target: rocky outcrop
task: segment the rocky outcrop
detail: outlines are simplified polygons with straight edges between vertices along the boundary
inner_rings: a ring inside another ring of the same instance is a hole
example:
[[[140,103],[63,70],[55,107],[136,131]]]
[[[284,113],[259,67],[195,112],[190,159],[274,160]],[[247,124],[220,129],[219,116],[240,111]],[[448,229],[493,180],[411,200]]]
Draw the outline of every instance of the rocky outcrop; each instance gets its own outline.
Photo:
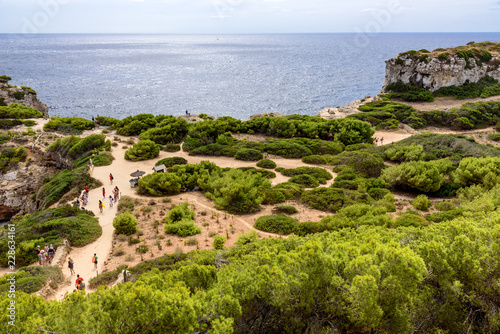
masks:
[[[362,112],[358,108],[362,105],[366,103],[374,101],[379,99],[378,95],[374,97],[366,96],[365,98],[351,102],[350,104],[344,106],[333,108],[326,108],[317,113],[315,116],[320,117],[326,119],[333,119],[344,118],[349,115],[358,113]]]
[[[9,170],[4,174],[0,174],[0,221],[10,220],[14,216],[19,213],[33,213],[36,209],[36,203],[31,200],[31,196],[43,185],[43,179],[46,177],[51,177],[61,169],[68,167],[68,162],[57,154],[36,149],[32,149],[28,151],[28,159],[26,164],[20,163]]]
[[[463,85],[466,81],[477,82],[482,78],[488,75],[496,80],[500,80],[500,58],[493,56],[491,60],[484,62],[474,57],[464,57],[457,54],[418,54],[405,53],[397,56],[386,61],[386,73],[382,92],[385,92],[388,85],[400,81],[407,84],[409,83],[432,92],[442,87],[454,85],[458,86]]]
[[[31,89],[27,87],[15,86],[11,86],[7,83],[0,83],[0,105],[8,105],[12,103],[15,103],[23,105],[39,110],[43,115],[48,115],[49,107],[38,99],[35,92]]]

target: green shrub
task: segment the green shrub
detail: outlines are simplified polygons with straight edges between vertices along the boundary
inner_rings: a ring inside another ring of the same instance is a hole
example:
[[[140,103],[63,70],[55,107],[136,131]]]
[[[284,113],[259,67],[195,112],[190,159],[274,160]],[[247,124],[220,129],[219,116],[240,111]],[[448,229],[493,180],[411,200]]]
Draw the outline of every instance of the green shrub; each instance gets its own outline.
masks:
[[[87,152],[91,151],[100,147],[104,145],[106,140],[105,135],[100,134],[94,134],[86,137],[82,139],[72,146],[67,153],[70,157],[75,158]]]
[[[106,286],[108,285],[116,282],[117,278],[122,272],[122,271],[127,269],[127,268],[126,264],[115,269],[110,271],[104,272],[90,279],[88,287],[91,289],[95,289],[100,286]]]
[[[219,235],[215,235],[213,239],[212,245],[214,249],[219,250],[225,249],[224,248],[224,246],[227,239],[224,237]]]
[[[115,233],[118,234],[131,235],[137,232],[137,226],[138,222],[133,215],[129,212],[124,212],[119,215],[113,219],[113,226],[115,229]]]
[[[272,188],[275,190],[278,190],[284,195],[286,200],[293,199],[300,197],[300,196],[304,190],[304,187],[298,184],[287,182],[282,183],[278,184]]]
[[[11,140],[11,137],[6,133],[0,133],[0,145],[5,143]]]
[[[142,140],[150,140],[158,144],[163,145],[171,143],[180,143],[188,131],[189,124],[186,120],[182,118],[178,118],[170,115],[171,116],[164,116],[161,118],[156,117],[150,122],[145,122],[146,127],[140,126],[141,130],[139,137]],[[156,127],[149,128],[149,124],[160,121],[156,123]]]
[[[293,176],[308,175],[314,178],[319,181],[319,183],[325,184],[327,179],[328,180],[333,178],[332,174],[323,168],[317,167],[309,167],[303,166],[305,167],[300,167],[293,169],[283,169],[279,171],[284,175],[291,177]],[[293,182],[300,184],[300,179],[299,182]]]
[[[299,212],[294,206],[287,206],[281,205],[283,206],[278,206],[272,209],[273,214],[283,214],[290,215],[295,214]]]
[[[428,211],[431,206],[432,206],[432,202],[426,196],[422,194],[423,195],[418,195],[411,203],[414,208],[418,210],[424,211]]]
[[[372,188],[368,190],[368,194],[374,199],[376,200],[380,200],[384,198],[384,196],[390,193],[391,192],[387,189],[383,188]]]
[[[488,189],[493,188],[496,184],[500,183],[500,157],[471,158],[462,159],[458,167],[454,173],[454,181],[464,187],[480,184],[484,185]]]
[[[172,157],[168,158],[162,159],[157,162],[156,162],[155,166],[160,166],[158,165],[164,164],[167,168],[171,167],[175,165],[184,165],[188,163],[188,162],[185,158],[179,157]]]
[[[425,192],[437,192],[445,182],[446,177],[446,173],[450,171],[452,167],[451,161],[447,159],[442,159],[428,162],[424,162],[420,161],[403,163],[397,166],[393,166],[385,169],[381,177],[390,186],[396,186],[404,188],[410,188]]]
[[[488,140],[499,142],[500,140],[500,133],[496,133],[492,134],[489,134],[487,138],[488,138]]]
[[[333,161],[333,156],[329,155],[309,155],[311,156],[306,156],[302,158],[302,162],[309,164],[323,165],[324,164],[331,164]]]
[[[50,118],[49,122],[46,123],[43,128],[46,131],[55,131],[60,132],[66,134],[81,134],[85,130],[90,130],[95,127],[94,123],[90,120],[85,119],[76,117],[57,117],[55,116]]]
[[[336,156],[332,160],[331,164],[338,166],[342,166],[342,165],[351,167],[359,176],[364,177],[380,177],[381,172],[385,165],[383,159],[379,156],[373,153],[367,152],[363,150],[360,151],[344,152]]]
[[[408,226],[418,227],[427,226],[428,222],[424,217],[417,215],[409,213],[405,213],[395,219],[394,226],[397,227],[410,227]]]
[[[177,152],[181,150],[181,148],[179,144],[173,144],[169,143],[164,146],[164,150],[168,152]]]
[[[317,179],[312,176],[308,174],[303,174],[301,175],[297,175],[290,178],[288,182],[295,183],[302,185],[306,188],[314,188],[319,186],[319,183]]]
[[[388,146],[385,152],[386,157],[390,160],[399,162],[416,161],[424,160],[425,156],[424,150],[422,145],[413,144],[409,146],[399,146],[401,145]]]
[[[357,202],[361,203],[365,203],[373,201],[368,194],[362,194],[356,191],[333,188],[324,188],[320,187],[312,190],[305,191],[301,197],[301,202],[310,206],[315,209],[323,211],[327,211],[335,213],[343,207],[351,205]]]
[[[128,149],[125,153],[125,159],[134,161],[138,161],[152,159],[158,157],[162,145],[155,144],[152,140],[142,140],[134,144],[132,148]]]
[[[22,146],[16,148],[11,147],[7,147],[3,148],[0,152],[0,173],[6,172],[10,167],[15,166],[20,162],[25,162],[27,155],[27,149]]]
[[[430,221],[437,223],[440,223],[446,221],[450,221],[458,217],[462,216],[464,210],[459,208],[460,209],[454,209],[442,212],[437,212],[427,215],[426,218],[429,222]]]
[[[38,208],[43,209],[47,208],[58,201],[72,189],[74,193],[74,197],[78,196],[80,191],[86,186],[92,189],[102,186],[101,182],[91,177],[86,171],[84,166],[83,166],[73,170],[64,170],[56,174],[50,181],[43,184],[41,188],[37,191],[35,200]]]
[[[201,233],[201,228],[197,226],[195,226],[192,220],[183,220],[176,223],[170,224],[165,224],[164,229],[166,234],[175,234],[180,237],[184,237],[191,236]]]
[[[37,261],[37,255],[35,251],[37,245],[53,244],[56,248],[63,243],[66,238],[73,247],[82,247],[95,241],[101,236],[102,232],[99,222],[91,211],[80,210],[76,207],[68,205],[62,205],[57,208],[38,211],[31,215],[28,214],[14,219],[13,223],[16,225],[16,240],[21,240],[15,250],[16,265],[21,267],[29,265]],[[0,238],[0,251],[6,255],[9,249],[8,244],[9,238],[6,232]],[[0,258],[0,266],[7,267],[7,256]]]
[[[174,195],[180,193],[181,187],[183,186],[182,181],[178,176],[173,173],[153,173],[145,176],[139,179],[138,190],[139,194],[156,196],[160,197],[163,196]]]
[[[263,188],[262,190],[261,188],[261,193],[265,196],[263,202],[262,200],[262,204],[268,205],[271,204],[275,204],[282,203],[286,201],[286,197],[282,191],[278,189],[272,188]]]
[[[13,282],[7,279],[14,278],[16,294],[23,292],[27,294],[33,294],[39,291],[49,283],[52,289],[56,289],[65,280],[61,268],[54,266],[37,266],[35,267],[25,267],[17,269],[16,274],[6,275],[0,278],[0,294],[5,295],[9,292],[11,292],[11,283]]]
[[[171,209],[168,213],[166,217],[162,220],[162,223],[172,224],[175,223],[185,220],[189,221],[194,219],[195,215],[194,211],[190,210],[189,209],[189,203],[185,202],[184,203],[174,206]]]
[[[447,201],[442,201],[444,202],[439,202],[434,204],[434,206],[437,210],[442,211],[450,211],[456,208],[453,204]]]
[[[246,161],[257,161],[262,159],[263,157],[262,152],[259,151],[254,149],[239,149],[234,156],[236,159]]]
[[[261,191],[262,188],[270,188],[270,183],[268,179],[256,174],[252,174],[236,169],[231,169],[230,171],[223,173],[222,177],[217,175],[209,177],[206,182],[202,187],[206,190],[205,195],[214,201],[218,209],[226,210],[231,213],[240,214],[255,212],[260,210],[260,204],[264,200],[264,196]]]
[[[8,118],[20,120],[20,119],[35,118],[40,118],[43,116],[41,112],[37,110],[30,107],[14,103],[12,103],[7,106],[0,106],[0,118]]]
[[[271,233],[286,235],[291,234],[293,231],[295,226],[298,222],[297,220],[292,218],[285,215],[271,215],[269,216],[262,216],[257,219],[254,225],[255,228],[259,230]]]
[[[264,159],[260,161],[256,164],[256,165],[261,168],[272,169],[276,168],[276,163],[273,161],[269,159]]]

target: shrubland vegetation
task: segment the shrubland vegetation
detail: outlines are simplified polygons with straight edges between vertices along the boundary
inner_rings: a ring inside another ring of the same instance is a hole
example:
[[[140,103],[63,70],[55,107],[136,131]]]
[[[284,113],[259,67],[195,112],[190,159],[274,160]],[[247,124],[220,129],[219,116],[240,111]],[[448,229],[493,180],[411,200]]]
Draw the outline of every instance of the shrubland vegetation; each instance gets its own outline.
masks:
[[[125,159],[134,161],[138,161],[152,159],[158,157],[159,153],[161,149],[161,146],[150,140],[141,140],[133,145],[133,147],[129,149],[125,152]]]
[[[7,118],[20,120],[24,119],[35,118],[39,118],[43,116],[40,111],[37,110],[30,107],[14,103],[12,103],[7,106],[0,106],[0,119],[4,119]]]
[[[33,263],[37,261],[37,254],[34,252],[39,244],[42,248],[45,244],[52,244],[56,247],[61,244],[66,238],[73,247],[81,247],[94,241],[101,235],[102,231],[97,219],[91,211],[81,210],[68,204],[54,209],[50,209],[39,211],[30,216],[29,214],[14,219],[13,223],[16,229],[16,237],[19,241],[15,250],[16,266],[25,266]],[[5,231],[0,237],[0,249],[2,253],[7,254],[8,249],[8,236]],[[0,260],[0,265],[4,267],[7,265],[7,257]]]
[[[27,154],[27,150],[22,146],[17,148],[11,147],[6,147],[1,149],[0,154],[0,173],[3,173],[13,166],[17,165],[20,162],[26,161]]]
[[[459,108],[452,108],[448,110],[419,111],[408,105],[396,102],[385,100],[379,100],[364,104],[358,109],[364,113],[350,115],[347,117],[367,121],[373,126],[379,127],[389,120],[394,120],[397,127],[398,122],[404,123],[416,129],[432,126],[446,127],[457,130],[467,130],[496,125],[500,116],[500,101],[495,101],[468,103]]]
[[[85,130],[90,130],[94,128],[94,122],[83,118],[75,117],[60,117],[54,116],[44,125],[43,129],[46,131],[55,131],[60,132],[64,134],[81,134]]]

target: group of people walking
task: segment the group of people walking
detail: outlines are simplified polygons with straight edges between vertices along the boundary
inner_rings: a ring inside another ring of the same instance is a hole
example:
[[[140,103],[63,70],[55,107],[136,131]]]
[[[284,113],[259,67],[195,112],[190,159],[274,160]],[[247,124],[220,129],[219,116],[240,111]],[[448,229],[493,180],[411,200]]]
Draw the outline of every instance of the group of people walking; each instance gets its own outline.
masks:
[[[85,285],[84,280],[78,273],[77,276],[75,283],[75,291],[80,291],[85,289]],[[74,262],[73,260],[70,256],[68,259],[68,267],[70,270],[71,275],[75,275],[74,266]],[[94,269],[97,269],[98,263],[98,258],[97,256],[95,252],[92,258],[92,263],[94,263]]]
[[[50,246],[46,244],[44,248],[42,250],[38,244],[36,251],[38,259],[39,265],[45,266],[46,265],[51,264],[51,262],[55,254],[55,250],[52,244],[50,244]]]
[[[109,198],[109,202],[110,208],[112,208],[114,203],[116,203],[119,199],[120,190],[119,189],[116,185],[112,191],[112,195],[109,195],[108,200]],[[106,196],[106,190],[104,186],[102,189],[103,200],[99,200],[99,209],[102,214],[104,208],[105,208],[103,201],[105,200]]]

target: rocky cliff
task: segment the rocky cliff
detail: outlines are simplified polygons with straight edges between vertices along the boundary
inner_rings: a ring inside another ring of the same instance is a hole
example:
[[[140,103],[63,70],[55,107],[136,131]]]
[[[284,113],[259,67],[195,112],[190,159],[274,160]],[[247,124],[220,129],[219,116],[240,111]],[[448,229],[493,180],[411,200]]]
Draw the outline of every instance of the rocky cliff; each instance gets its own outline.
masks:
[[[32,89],[28,87],[22,86],[12,86],[8,84],[8,83],[11,78],[6,76],[0,76],[0,105],[8,105],[12,103],[15,103],[23,105],[39,110],[43,115],[48,115],[49,107],[45,104],[38,100],[36,92]]]
[[[14,215],[19,214],[32,213],[37,210],[36,203],[31,200],[31,196],[42,186],[45,177],[51,177],[60,170],[69,167],[69,162],[62,158],[58,153],[48,152],[38,148],[28,149],[28,158],[26,163],[20,163],[10,169],[4,174],[0,174],[0,221],[10,220]]]
[[[442,87],[454,85],[459,86],[467,81],[476,82],[487,75],[497,80],[500,80],[500,43],[495,43],[485,42],[483,43],[470,43],[466,46],[459,47],[451,49],[438,49],[431,52],[426,50],[414,51],[409,51],[398,55],[386,61],[386,73],[382,92],[385,92],[388,85],[401,81],[408,84],[409,83],[429,91],[434,91]]]

